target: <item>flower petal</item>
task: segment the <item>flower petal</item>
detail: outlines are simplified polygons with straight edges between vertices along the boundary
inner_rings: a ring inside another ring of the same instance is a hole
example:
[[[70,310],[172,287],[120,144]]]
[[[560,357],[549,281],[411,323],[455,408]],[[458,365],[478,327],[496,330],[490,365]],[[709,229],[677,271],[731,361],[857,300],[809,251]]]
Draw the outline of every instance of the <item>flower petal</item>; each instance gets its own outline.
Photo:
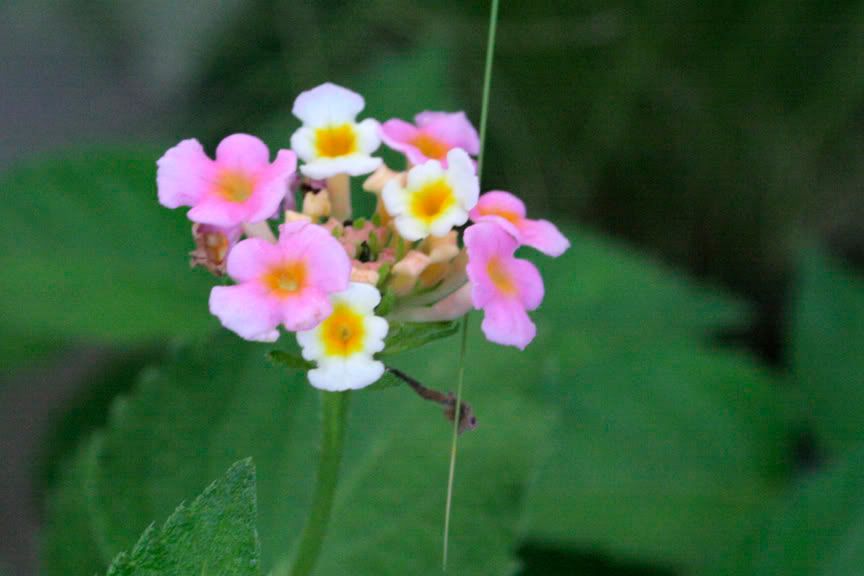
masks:
[[[488,340],[499,344],[513,346],[523,350],[536,336],[536,326],[517,300],[509,299],[502,299],[490,302],[484,309],[484,317],[481,327]]]
[[[222,166],[232,169],[242,170],[252,174],[266,168],[269,164],[270,153],[268,147],[259,138],[246,134],[234,134],[223,139],[218,146],[216,152],[216,162]]]
[[[233,331],[246,340],[269,342],[275,342],[278,338],[280,333],[276,329],[279,323],[278,312],[272,300],[256,286],[252,284],[214,287],[211,291],[209,302],[210,312],[218,317],[224,327]]]
[[[295,332],[311,330],[332,313],[332,306],[326,293],[314,287],[308,287],[297,295],[279,300],[279,308],[280,320],[286,330]]]
[[[281,255],[277,246],[259,238],[248,238],[238,243],[229,254],[227,262],[227,270],[230,277],[238,282],[247,282],[258,278],[269,268],[280,259]]]
[[[407,148],[412,147],[410,143],[416,138],[419,132],[415,126],[401,119],[392,119],[381,124],[380,129],[381,138],[388,147],[401,152],[405,152]]]
[[[521,259],[514,258],[509,262],[510,272],[518,288],[519,299],[526,310],[534,310],[540,305],[544,297],[544,285],[541,274],[537,268],[532,262]]]
[[[157,179],[158,197],[160,204],[172,209],[181,206],[192,206],[208,193],[214,170],[213,161],[208,158],[201,144],[196,139],[186,139],[170,149],[158,160]]]
[[[517,196],[505,191],[494,190],[485,193],[480,197],[475,207],[471,212],[471,219],[476,222],[483,216],[493,215],[502,216],[511,221],[517,221],[525,217],[526,211],[524,203]]]
[[[361,354],[344,359],[327,360],[317,368],[309,371],[308,376],[310,383],[317,388],[332,391],[340,391],[363,388],[377,381],[384,374],[384,365],[379,361],[373,360],[370,356]]]
[[[348,122],[352,122],[365,106],[365,102],[362,96],[343,87],[327,82],[300,94],[296,99],[291,112],[307,126],[314,127]]]
[[[522,244],[532,247],[549,256],[557,257],[564,253],[569,247],[570,243],[557,228],[554,224],[545,220],[530,220],[526,219],[519,223],[518,227],[521,235],[520,240]]]
[[[373,157],[362,154],[355,154],[355,155],[333,158],[329,158],[315,159],[301,166],[300,170],[304,175],[314,179],[325,179],[340,174],[347,174],[355,176],[367,174],[376,170],[382,163],[381,158]]]
[[[449,113],[441,112],[425,112],[415,116],[418,126],[422,127],[424,131],[437,139],[448,143],[453,147],[461,148],[472,155],[477,155],[479,151],[479,136],[476,130],[468,119],[464,112]]]

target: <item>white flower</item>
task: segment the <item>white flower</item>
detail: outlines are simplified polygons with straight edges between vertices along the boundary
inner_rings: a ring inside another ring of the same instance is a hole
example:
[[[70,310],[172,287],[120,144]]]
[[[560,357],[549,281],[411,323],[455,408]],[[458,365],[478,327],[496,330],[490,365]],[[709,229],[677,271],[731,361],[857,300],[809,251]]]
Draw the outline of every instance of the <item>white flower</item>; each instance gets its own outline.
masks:
[[[373,354],[383,350],[385,337],[388,331],[388,321],[373,314],[381,298],[379,291],[369,284],[351,283],[347,290],[330,296],[333,310],[330,316],[312,330],[297,332],[297,339],[302,349],[302,355],[307,360],[316,362],[318,367],[309,371],[308,376],[310,383],[317,388],[332,391],[339,391],[362,388],[375,382],[383,375],[384,365],[379,361],[373,359]]]
[[[430,235],[438,237],[444,236],[453,228],[467,222],[469,211],[477,204],[479,193],[479,184],[474,164],[466,152],[458,147],[447,153],[447,169],[443,168],[438,160],[430,160],[409,170],[405,187],[398,178],[391,179],[383,189],[382,196],[386,209],[395,219],[395,224],[401,236],[410,241],[420,240]]]
[[[381,159],[370,156],[380,146],[379,123],[371,118],[356,123],[356,117],[366,106],[363,97],[348,89],[330,83],[326,83],[302,93],[295,100],[292,113],[304,123],[291,137],[291,146],[299,158],[306,163],[300,168],[302,174],[315,179],[324,179],[339,174],[360,175],[372,172],[382,164]]]

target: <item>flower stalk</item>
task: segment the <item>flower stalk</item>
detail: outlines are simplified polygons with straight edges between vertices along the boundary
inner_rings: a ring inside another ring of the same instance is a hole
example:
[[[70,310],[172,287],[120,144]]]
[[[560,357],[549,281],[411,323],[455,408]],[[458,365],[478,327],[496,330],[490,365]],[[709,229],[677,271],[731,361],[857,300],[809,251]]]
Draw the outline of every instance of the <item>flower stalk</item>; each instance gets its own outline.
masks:
[[[342,457],[350,395],[350,391],[340,392],[321,391],[321,447],[311,511],[303,530],[290,572],[290,576],[306,576],[312,572],[319,556],[328,526],[338,481],[338,475]]]

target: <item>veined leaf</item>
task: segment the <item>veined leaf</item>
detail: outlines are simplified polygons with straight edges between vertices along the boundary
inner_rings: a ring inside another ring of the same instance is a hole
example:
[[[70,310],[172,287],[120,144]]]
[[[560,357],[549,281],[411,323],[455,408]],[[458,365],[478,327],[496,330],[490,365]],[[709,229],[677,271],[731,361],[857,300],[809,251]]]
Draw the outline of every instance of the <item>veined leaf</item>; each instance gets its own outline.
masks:
[[[256,496],[255,469],[249,459],[234,464],[221,479],[215,481],[189,505],[181,504],[160,529],[150,524],[131,551],[122,553],[113,561],[108,571],[108,576],[184,576],[218,574],[237,576],[256,576],[260,573],[258,540],[256,530]]]

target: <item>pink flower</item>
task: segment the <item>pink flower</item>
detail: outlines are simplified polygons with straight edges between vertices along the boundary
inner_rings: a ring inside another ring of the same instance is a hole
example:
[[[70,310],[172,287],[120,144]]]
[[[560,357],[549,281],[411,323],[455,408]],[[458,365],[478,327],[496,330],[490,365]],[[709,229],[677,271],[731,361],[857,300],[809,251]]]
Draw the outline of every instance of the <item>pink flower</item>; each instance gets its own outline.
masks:
[[[514,237],[520,244],[532,247],[550,256],[557,257],[569,248],[570,243],[551,222],[544,220],[533,220],[525,218],[526,212],[524,203],[511,193],[502,191],[490,191],[481,196],[476,206],[470,211],[470,219],[475,222],[491,221],[497,223]]]
[[[240,242],[228,253],[227,274],[239,284],[232,286],[219,286],[212,289],[210,297],[210,311],[219,318],[222,324],[245,339],[272,342],[279,337],[277,326],[282,325],[291,332],[312,329],[332,312],[328,294],[345,290],[349,284],[351,264],[344,250],[335,238],[322,227],[299,221],[281,225],[278,243],[273,244],[258,238],[251,238]]]
[[[536,333],[536,328],[526,311],[536,309],[542,301],[544,294],[543,281],[537,269],[531,262],[515,258],[514,253],[518,246],[516,239],[495,222],[483,222],[471,226],[465,232],[465,242],[469,259],[466,271],[472,286],[473,307],[484,310],[483,332],[490,341],[523,349],[532,341]]]
[[[296,155],[289,150],[280,150],[274,162],[269,161],[270,154],[266,145],[255,137],[243,134],[235,134],[222,140],[216,149],[216,160],[209,159],[199,141],[192,139],[184,140],[166,152],[158,162],[157,182],[159,202],[169,208],[191,206],[188,216],[191,221],[225,227],[229,227],[266,220],[277,211],[288,190],[288,183],[296,168]]]
[[[392,119],[381,125],[381,138],[391,148],[405,154],[411,164],[419,165],[431,159],[441,161],[446,168],[447,153],[454,148],[463,148],[468,154],[476,156],[479,151],[479,136],[464,112],[453,113],[426,111],[415,116],[416,126],[399,119]]]

